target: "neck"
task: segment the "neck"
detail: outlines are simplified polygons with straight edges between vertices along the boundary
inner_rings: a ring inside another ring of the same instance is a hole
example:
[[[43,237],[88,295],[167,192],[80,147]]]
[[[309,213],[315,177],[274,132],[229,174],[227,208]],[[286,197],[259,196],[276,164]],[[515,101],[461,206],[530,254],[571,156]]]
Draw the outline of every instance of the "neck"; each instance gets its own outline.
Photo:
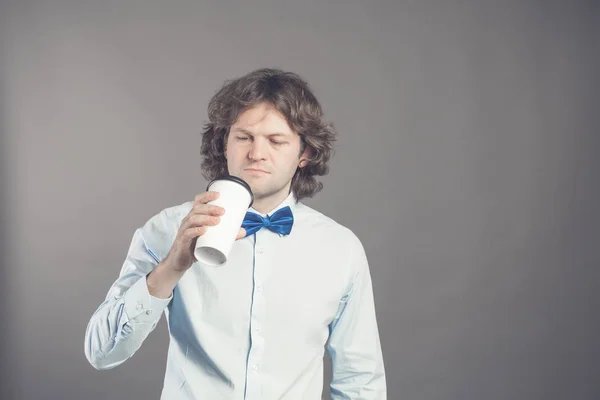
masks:
[[[261,213],[265,214],[269,214],[273,210],[287,198],[289,194],[289,189],[286,191],[282,191],[276,194],[269,196],[260,198],[255,198],[252,207]]]

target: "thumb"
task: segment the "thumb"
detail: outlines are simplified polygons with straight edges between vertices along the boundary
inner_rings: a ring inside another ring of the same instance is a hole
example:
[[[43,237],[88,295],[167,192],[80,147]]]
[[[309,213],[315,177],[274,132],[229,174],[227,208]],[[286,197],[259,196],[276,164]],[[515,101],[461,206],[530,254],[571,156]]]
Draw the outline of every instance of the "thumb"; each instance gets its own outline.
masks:
[[[236,240],[242,239],[242,238],[246,237],[246,230],[244,228],[240,228],[240,230],[236,238]]]

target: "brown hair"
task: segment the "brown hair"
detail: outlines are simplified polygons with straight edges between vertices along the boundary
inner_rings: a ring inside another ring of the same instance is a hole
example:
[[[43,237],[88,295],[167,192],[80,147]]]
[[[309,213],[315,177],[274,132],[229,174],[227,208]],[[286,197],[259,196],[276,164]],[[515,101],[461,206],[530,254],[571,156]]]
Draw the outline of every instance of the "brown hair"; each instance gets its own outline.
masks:
[[[325,121],[322,108],[305,81],[296,74],[276,69],[265,68],[256,70],[239,78],[227,81],[209,102],[208,109],[209,122],[205,124],[201,143],[202,169],[203,176],[209,181],[227,173],[227,163],[224,153],[229,130],[242,112],[261,103],[269,103],[285,117],[291,129],[299,134],[301,141],[301,155],[306,148],[310,149],[310,158],[306,166],[297,169],[292,179],[291,189],[299,200],[305,197],[311,197],[322,189],[323,185],[314,177],[326,175],[329,170],[328,163],[333,153],[332,143],[336,140],[336,132],[332,123]]]

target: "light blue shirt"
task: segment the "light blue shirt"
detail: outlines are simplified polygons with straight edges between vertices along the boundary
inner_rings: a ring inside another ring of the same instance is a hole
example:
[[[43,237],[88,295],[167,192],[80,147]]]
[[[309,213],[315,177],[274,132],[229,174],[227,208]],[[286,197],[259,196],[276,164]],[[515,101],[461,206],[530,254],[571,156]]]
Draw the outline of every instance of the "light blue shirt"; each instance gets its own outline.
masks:
[[[265,228],[234,243],[226,264],[217,268],[196,263],[185,273],[168,299],[154,298],[148,291],[146,276],[168,254],[182,220],[191,210],[192,202],[165,209],[136,230],[120,274],[88,324],[85,337],[85,355],[96,369],[111,369],[131,358],[155,327],[164,311],[168,324],[170,339],[165,376],[161,400],[190,399],[199,400],[254,399],[321,400],[323,381],[323,358],[326,342],[333,366],[333,379],[330,387],[332,399],[386,399],[386,383],[368,262],[361,242],[350,230],[295,199],[292,192],[273,212],[282,207],[291,206],[295,221],[289,236],[280,235]]]

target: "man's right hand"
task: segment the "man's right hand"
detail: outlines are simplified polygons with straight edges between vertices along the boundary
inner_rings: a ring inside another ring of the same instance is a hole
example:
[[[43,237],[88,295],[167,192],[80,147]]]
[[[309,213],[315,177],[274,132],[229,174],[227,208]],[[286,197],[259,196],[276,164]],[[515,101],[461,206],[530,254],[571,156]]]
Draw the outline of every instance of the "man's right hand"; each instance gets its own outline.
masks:
[[[183,272],[190,268],[193,263],[197,261],[194,255],[195,245],[198,237],[206,233],[207,227],[217,225],[220,221],[220,217],[224,214],[225,210],[220,206],[206,204],[220,197],[218,192],[210,191],[198,194],[195,198],[192,208],[186,217],[182,221],[173,244],[169,253],[165,259],[165,264],[177,272]],[[235,240],[245,237],[245,230],[241,228]]]
[[[213,226],[218,224],[224,212],[223,207],[206,204],[218,198],[219,192],[205,192],[196,196],[192,208],[188,214],[182,221],[176,237],[168,254],[147,276],[146,280],[149,292],[153,296],[165,299],[169,297],[179,280],[195,261],[194,252],[197,238],[205,233],[208,226]],[[236,240],[243,238],[247,233],[241,227]]]

